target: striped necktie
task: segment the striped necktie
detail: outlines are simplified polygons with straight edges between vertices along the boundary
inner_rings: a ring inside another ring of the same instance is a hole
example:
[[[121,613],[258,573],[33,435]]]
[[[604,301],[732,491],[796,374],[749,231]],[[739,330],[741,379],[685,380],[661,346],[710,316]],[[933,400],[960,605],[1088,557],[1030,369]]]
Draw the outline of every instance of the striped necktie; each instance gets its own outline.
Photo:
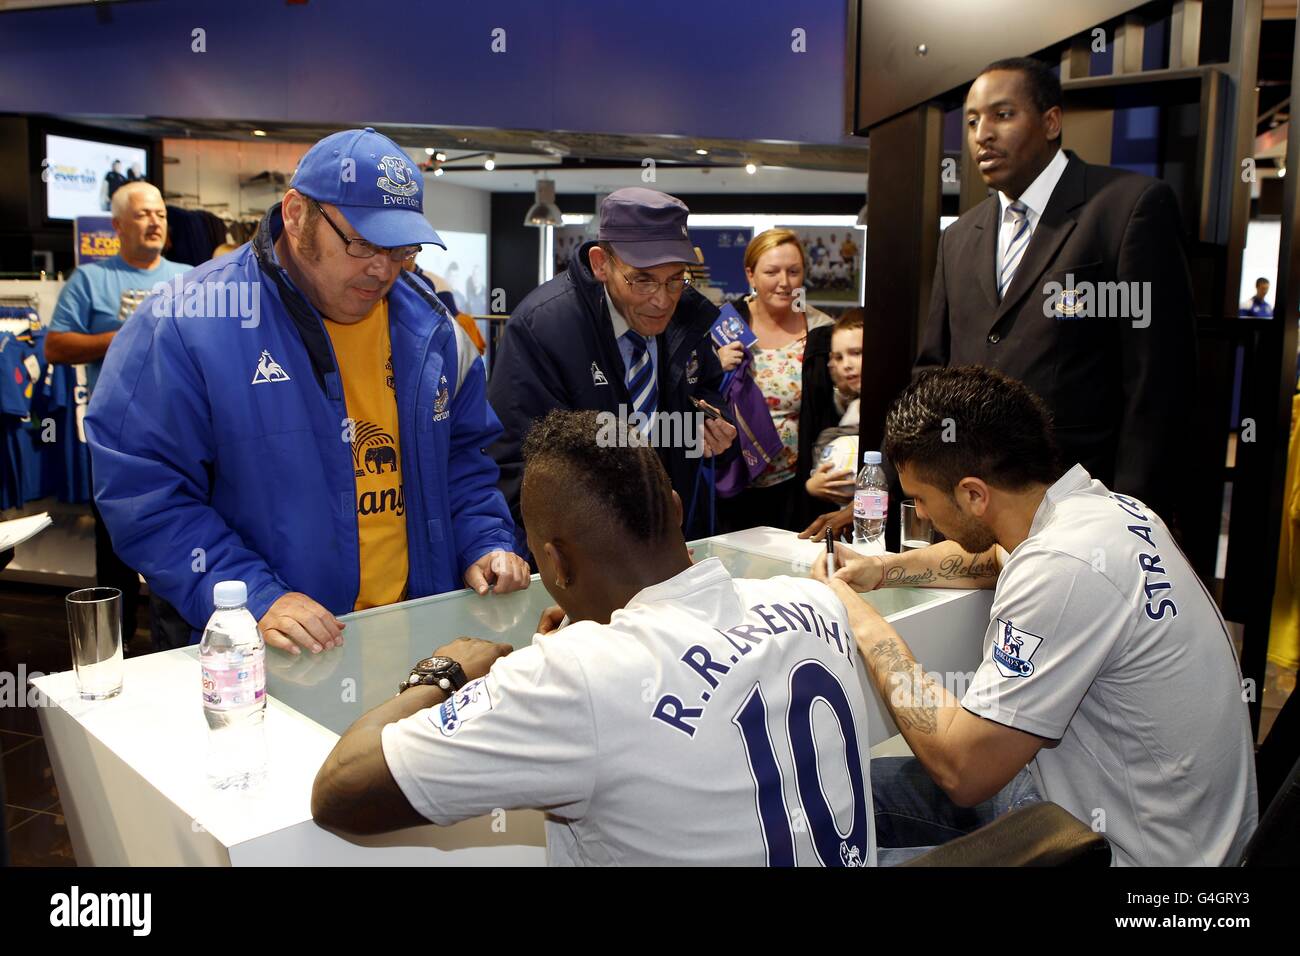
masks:
[[[1004,215],[1003,229],[1009,236],[999,272],[998,297],[1000,302],[1013,278],[1031,238],[1031,231],[1027,214],[1027,207],[1018,200],[1008,205]]]
[[[632,345],[632,355],[627,369],[626,380],[634,411],[643,413],[646,417],[646,424],[644,430],[648,430],[657,406],[657,385],[655,379],[654,366],[646,338],[630,328],[623,336]]]

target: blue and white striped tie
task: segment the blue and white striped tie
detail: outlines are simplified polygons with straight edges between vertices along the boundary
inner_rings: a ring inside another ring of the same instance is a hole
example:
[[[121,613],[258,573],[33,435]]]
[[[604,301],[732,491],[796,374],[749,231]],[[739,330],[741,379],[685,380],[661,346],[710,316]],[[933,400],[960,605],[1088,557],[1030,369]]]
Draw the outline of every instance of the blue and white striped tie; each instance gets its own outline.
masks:
[[[647,341],[644,337],[630,328],[623,336],[632,345],[632,355],[628,366],[626,380],[634,411],[643,413],[646,417],[646,422],[642,429],[643,433],[649,431],[657,405],[657,385],[655,380],[654,367]]]
[[[1013,278],[1031,238],[1031,231],[1027,214],[1027,207],[1018,200],[1009,204],[1004,215],[1003,229],[1009,232],[1010,236],[999,272],[998,293],[999,302],[1002,299]]]

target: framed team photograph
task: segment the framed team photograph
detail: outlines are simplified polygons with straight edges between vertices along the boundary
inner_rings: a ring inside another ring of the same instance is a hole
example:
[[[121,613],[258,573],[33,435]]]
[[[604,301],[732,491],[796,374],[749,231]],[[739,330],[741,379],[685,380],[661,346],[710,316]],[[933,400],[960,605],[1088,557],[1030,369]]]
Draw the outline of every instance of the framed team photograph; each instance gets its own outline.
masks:
[[[805,284],[808,303],[820,306],[849,306],[862,304],[862,278],[865,261],[865,232],[851,226],[815,226],[783,225],[779,228],[790,228],[799,235],[808,266]]]

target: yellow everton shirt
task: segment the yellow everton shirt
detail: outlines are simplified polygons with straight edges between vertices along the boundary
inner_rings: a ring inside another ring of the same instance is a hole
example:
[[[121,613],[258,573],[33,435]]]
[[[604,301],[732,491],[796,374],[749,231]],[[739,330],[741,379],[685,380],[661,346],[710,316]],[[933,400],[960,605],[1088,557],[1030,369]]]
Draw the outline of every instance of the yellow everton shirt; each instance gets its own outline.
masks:
[[[359,537],[360,585],[354,611],[403,601],[407,585],[408,559],[397,406],[392,365],[387,301],[381,299],[363,320],[350,324],[326,320],[324,324],[332,341],[342,380],[350,429]]]

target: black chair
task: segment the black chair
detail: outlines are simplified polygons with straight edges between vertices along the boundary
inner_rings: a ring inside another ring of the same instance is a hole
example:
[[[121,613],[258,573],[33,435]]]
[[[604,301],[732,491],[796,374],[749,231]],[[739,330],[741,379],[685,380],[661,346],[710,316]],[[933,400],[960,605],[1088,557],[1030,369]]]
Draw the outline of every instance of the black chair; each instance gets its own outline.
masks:
[[[6,867],[10,865],[8,841],[5,821],[0,818],[0,867]],[[3,761],[0,757],[0,813],[2,813],[5,801]]]
[[[1106,839],[1055,803],[1043,802],[1019,808],[969,834],[939,846],[902,865],[918,867],[1027,866],[1046,867],[1107,867],[1111,861],[1111,847]]]
[[[1295,866],[1300,859],[1300,758],[1292,764],[1290,773],[1263,813],[1258,826],[1243,852],[1239,865],[1245,867],[1268,866]]]
[[[1293,766],[1300,755],[1300,700],[1300,693],[1293,692],[1278,713],[1265,738],[1256,751],[1256,767],[1260,807],[1269,807],[1291,773]]]

